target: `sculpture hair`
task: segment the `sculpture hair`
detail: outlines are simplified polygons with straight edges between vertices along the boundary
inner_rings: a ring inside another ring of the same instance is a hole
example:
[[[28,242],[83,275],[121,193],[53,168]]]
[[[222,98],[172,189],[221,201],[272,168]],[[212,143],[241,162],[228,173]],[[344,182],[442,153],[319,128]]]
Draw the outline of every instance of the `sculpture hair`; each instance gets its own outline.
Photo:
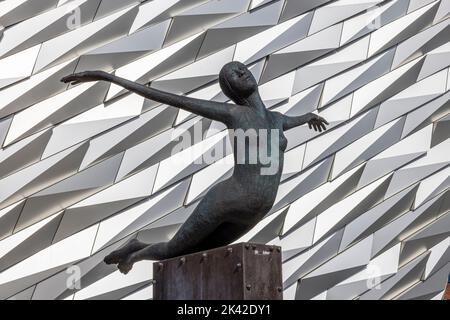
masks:
[[[230,84],[227,78],[226,72],[227,72],[228,65],[225,65],[221,70],[219,74],[219,83],[222,90],[227,97],[228,97],[234,102],[239,105],[243,105],[246,103],[245,99],[244,99],[235,93]]]

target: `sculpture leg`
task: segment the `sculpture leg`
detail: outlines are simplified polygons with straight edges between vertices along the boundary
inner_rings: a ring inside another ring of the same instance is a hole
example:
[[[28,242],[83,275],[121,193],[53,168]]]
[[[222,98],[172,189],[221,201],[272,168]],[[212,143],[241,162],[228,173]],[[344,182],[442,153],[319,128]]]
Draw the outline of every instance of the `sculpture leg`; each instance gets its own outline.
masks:
[[[199,243],[213,233],[222,222],[223,215],[218,213],[217,204],[215,201],[215,192],[210,191],[202,200],[191,215],[181,227],[170,241],[153,244],[146,246],[127,255],[126,259],[119,261],[118,267],[121,272],[126,274],[130,271],[134,263],[143,260],[162,260],[188,253],[193,252]],[[143,244],[140,243],[135,246],[139,247]]]
[[[195,218],[183,226],[175,236],[168,242],[164,242],[153,244],[139,250],[132,252],[127,260],[120,262],[118,266],[122,273],[128,273],[134,263],[143,260],[161,260],[170,258],[185,254],[196,252],[227,245],[238,239],[251,229],[252,225],[244,225],[228,222],[208,223],[207,225],[198,224]],[[185,242],[193,236],[198,237],[199,241],[189,243]],[[192,224],[193,228],[187,228]],[[202,235],[205,238],[201,239]]]
[[[104,262],[107,264],[118,264],[124,260],[132,253],[140,250],[148,246],[148,244],[139,241],[135,238],[132,238],[126,245],[119,249],[112,252],[104,258]]]
[[[195,249],[195,252],[213,249],[214,248],[225,246],[232,243],[240,238],[248,232],[252,227],[252,225],[234,223],[230,222],[224,222],[216,228],[213,233],[212,233],[198,244]]]

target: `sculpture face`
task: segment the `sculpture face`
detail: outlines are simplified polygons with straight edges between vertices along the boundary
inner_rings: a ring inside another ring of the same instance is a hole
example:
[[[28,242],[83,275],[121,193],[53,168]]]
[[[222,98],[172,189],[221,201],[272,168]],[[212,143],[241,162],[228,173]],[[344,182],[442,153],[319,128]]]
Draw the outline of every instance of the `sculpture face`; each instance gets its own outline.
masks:
[[[220,73],[220,84],[224,93],[231,99],[238,104],[242,104],[244,99],[248,97],[252,94],[257,90],[258,86],[257,82],[253,75],[248,69],[245,65],[239,62],[232,62],[225,65]]]

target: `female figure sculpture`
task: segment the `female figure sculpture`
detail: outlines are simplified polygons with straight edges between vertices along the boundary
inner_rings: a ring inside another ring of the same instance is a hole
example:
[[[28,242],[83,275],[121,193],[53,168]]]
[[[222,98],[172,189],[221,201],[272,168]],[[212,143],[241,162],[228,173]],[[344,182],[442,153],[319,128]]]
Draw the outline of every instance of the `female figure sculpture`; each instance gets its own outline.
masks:
[[[257,81],[243,63],[232,62],[225,65],[221,71],[219,79],[222,90],[235,104],[222,103],[191,98],[168,93],[115,76],[102,71],[88,71],[63,77],[62,82],[75,84],[92,81],[109,81],[146,98],[186,110],[201,116],[224,123],[231,130],[255,130],[260,135],[262,131],[269,135],[277,134],[278,150],[267,150],[269,154],[277,154],[277,170],[272,174],[261,175],[261,169],[267,166],[259,160],[253,163],[238,161],[237,156],[236,144],[234,144],[234,160],[235,164],[233,174],[230,178],[213,186],[200,202],[190,216],[170,241],[149,245],[133,239],[124,246],[105,257],[104,261],[108,264],[117,264],[122,273],[128,273],[136,262],[143,260],[160,260],[226,245],[238,239],[256,225],[270,210],[275,200],[283,168],[284,152],[288,143],[282,131],[308,123],[310,129],[318,131],[326,130],[327,120],[312,113],[294,117],[286,116],[280,113],[267,110],[259,94]],[[246,143],[245,155],[255,152],[257,147]]]

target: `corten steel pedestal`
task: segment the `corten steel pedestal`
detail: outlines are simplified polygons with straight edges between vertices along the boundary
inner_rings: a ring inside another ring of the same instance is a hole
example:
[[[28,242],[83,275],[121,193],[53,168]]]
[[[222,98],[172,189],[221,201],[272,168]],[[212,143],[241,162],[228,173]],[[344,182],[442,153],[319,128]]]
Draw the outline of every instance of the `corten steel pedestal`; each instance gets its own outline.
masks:
[[[154,279],[153,294],[153,300],[282,300],[282,274],[281,247],[242,243],[170,259],[154,263],[153,268]]]

